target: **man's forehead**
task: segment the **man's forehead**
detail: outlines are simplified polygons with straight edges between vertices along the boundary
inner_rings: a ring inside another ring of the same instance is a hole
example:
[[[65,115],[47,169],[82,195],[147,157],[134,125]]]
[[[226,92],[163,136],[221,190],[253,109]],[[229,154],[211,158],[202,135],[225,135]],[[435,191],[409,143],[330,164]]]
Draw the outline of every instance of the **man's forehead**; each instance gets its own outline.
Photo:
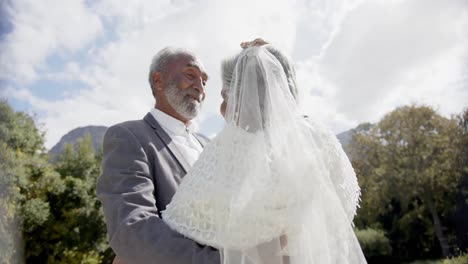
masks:
[[[192,61],[189,61],[186,65],[186,67],[192,67],[198,69],[206,79],[208,78],[208,74],[207,74],[205,69],[203,65],[200,61],[196,60]]]
[[[186,54],[188,55],[183,55],[176,59],[174,62],[176,62],[176,64],[180,63],[184,66],[182,67],[190,67],[195,68],[200,71],[205,78],[208,78],[208,75],[204,66],[200,60],[196,57],[191,55]]]

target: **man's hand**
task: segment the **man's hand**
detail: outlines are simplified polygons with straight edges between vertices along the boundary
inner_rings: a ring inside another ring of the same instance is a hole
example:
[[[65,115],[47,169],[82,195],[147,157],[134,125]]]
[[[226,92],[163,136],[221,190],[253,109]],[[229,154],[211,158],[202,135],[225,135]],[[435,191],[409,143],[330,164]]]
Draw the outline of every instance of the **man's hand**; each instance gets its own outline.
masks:
[[[287,241],[288,243],[287,237],[286,235],[282,235],[281,237],[280,235],[280,241],[281,249],[284,250],[287,246]]]

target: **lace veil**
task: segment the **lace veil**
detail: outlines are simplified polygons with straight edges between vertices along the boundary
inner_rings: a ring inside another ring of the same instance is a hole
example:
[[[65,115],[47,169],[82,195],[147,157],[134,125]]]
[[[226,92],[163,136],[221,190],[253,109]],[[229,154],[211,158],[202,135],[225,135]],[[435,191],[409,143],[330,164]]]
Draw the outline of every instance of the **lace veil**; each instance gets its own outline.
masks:
[[[175,230],[201,243],[219,248],[223,264],[264,264],[345,263],[366,263],[351,224],[359,198],[359,188],[351,166],[335,137],[319,124],[302,116],[293,97],[289,91],[287,78],[279,61],[264,47],[249,47],[243,51],[237,59],[228,93],[228,103],[226,113],[226,126],[205,149],[199,159],[185,177],[173,199],[163,213],[163,220]]]

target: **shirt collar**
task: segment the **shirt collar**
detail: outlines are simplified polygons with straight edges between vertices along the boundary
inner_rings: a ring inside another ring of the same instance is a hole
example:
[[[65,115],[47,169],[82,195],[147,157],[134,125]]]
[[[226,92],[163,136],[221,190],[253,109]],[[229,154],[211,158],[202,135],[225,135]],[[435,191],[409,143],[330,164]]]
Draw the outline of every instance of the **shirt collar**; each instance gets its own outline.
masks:
[[[153,116],[168,133],[176,135],[187,135],[187,132],[192,131],[191,127],[193,126],[190,124],[187,126],[181,121],[163,112],[158,109],[153,108],[149,111]]]

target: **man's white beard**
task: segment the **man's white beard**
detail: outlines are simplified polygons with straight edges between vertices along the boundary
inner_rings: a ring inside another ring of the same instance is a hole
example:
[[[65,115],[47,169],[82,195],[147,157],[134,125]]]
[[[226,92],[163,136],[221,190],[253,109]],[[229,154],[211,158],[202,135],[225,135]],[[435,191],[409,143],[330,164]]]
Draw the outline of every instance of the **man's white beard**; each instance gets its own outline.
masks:
[[[193,96],[200,98],[200,93],[195,89],[190,88],[188,89],[179,89],[175,82],[170,82],[167,86],[165,90],[165,94],[168,102],[171,107],[179,114],[185,118],[191,120],[197,116],[201,108],[201,102],[195,101],[190,97]]]

